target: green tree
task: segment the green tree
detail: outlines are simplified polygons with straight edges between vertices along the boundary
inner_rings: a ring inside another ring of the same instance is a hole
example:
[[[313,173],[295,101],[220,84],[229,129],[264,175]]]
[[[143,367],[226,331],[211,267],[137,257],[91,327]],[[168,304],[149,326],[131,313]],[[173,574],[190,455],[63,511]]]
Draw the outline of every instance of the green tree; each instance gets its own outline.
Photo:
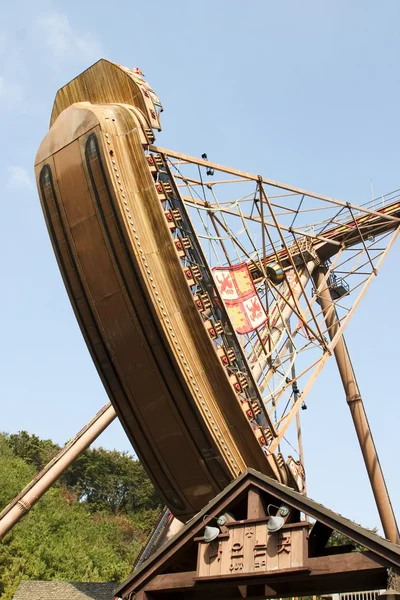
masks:
[[[109,451],[102,448],[95,448],[84,451],[60,478],[59,483],[65,486],[93,511],[108,510],[115,514],[157,509],[161,509],[161,503],[149,479],[140,462],[134,459],[127,453],[121,453],[117,451]],[[20,458],[39,472],[56,454],[61,448],[50,440],[42,440],[36,435],[22,431],[11,435],[2,434],[1,437],[15,456]]]
[[[84,452],[64,475],[62,481],[67,487],[76,493],[80,501],[86,502],[92,511],[109,510],[115,514],[122,512],[127,513],[140,510],[157,509],[161,507],[160,501],[151,483],[140,462],[134,459],[126,453],[122,453],[115,451],[108,451],[101,448]]]
[[[23,460],[15,456],[8,444],[5,436],[0,434],[0,479],[1,483],[0,488],[0,510],[8,504],[32,478],[35,474],[35,469]]]
[[[142,470],[138,469],[137,462],[123,455],[123,464],[127,459],[141,475],[136,475],[136,481],[139,486],[143,483],[144,490],[138,493],[137,505],[142,501],[142,507],[134,513],[120,511],[116,516],[111,512],[109,504],[112,489],[103,494],[105,499],[104,508],[95,512],[92,504],[82,498],[80,502],[66,485],[58,485],[49,490],[24,518],[6,535],[0,546],[0,595],[3,600],[10,600],[21,580],[26,579],[88,581],[122,581],[131,571],[133,562],[139,549],[147,537],[152,526],[159,514],[159,510],[149,508],[147,499],[149,481],[146,477],[141,483]],[[15,436],[10,444],[10,436],[0,435],[0,508],[4,507],[36,474],[36,464],[28,463],[14,453],[13,449],[21,455],[24,450],[27,459],[31,460],[39,445],[35,439],[31,445],[24,431],[21,443]],[[88,452],[86,469],[91,478],[90,485],[103,485],[109,481],[98,474],[98,469],[106,464],[113,469],[119,464],[118,453]],[[116,479],[110,479],[118,484],[118,473],[114,473]]]
[[[49,439],[45,440],[41,440],[37,435],[30,434],[26,431],[21,431],[16,434],[12,434],[7,437],[8,443],[15,456],[22,458],[25,462],[35,467],[36,471],[40,471],[51,459],[56,454],[60,447]]]

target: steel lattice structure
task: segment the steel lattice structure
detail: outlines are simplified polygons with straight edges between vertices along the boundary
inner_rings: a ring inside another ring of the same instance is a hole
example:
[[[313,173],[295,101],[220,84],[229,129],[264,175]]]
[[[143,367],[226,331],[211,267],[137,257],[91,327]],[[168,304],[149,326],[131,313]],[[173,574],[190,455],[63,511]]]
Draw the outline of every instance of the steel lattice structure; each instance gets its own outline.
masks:
[[[400,189],[361,206],[331,198],[208,161],[155,146],[155,130],[160,130],[161,103],[141,73],[102,59],[56,93],[50,128],[37,153],[35,168],[42,207],[61,273],[81,330],[113,406],[106,409],[99,426],[95,422],[62,453],[45,472],[46,484],[39,479],[2,512],[5,532],[18,517],[18,510],[26,511],[76,455],[77,442],[86,447],[117,414],[135,450],[168,507],[180,519],[190,518],[249,466],[305,493],[301,446],[294,457],[289,454],[299,440],[299,411],[329,356],[335,355],[385,532],[392,541],[398,541],[397,526],[345,342],[342,334],[398,235],[400,224]]]

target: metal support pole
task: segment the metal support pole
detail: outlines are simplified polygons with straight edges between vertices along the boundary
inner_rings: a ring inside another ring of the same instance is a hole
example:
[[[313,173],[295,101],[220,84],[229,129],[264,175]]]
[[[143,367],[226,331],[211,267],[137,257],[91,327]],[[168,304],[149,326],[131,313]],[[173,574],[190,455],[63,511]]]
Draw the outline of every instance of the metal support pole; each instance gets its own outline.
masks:
[[[96,439],[117,416],[113,406],[109,403],[76,435],[36,477],[0,514],[0,539],[21,519],[44,494],[79,455]]]
[[[364,406],[351,361],[343,336],[340,337],[334,349],[335,357],[346,395],[346,399],[352,416],[374,497],[386,538],[395,543],[399,543],[399,533],[394,513],[374,442],[372,436]],[[325,267],[319,267],[314,271],[313,276],[315,287],[318,291],[318,297],[327,327],[331,341],[339,329],[339,320],[329,287],[324,281]]]

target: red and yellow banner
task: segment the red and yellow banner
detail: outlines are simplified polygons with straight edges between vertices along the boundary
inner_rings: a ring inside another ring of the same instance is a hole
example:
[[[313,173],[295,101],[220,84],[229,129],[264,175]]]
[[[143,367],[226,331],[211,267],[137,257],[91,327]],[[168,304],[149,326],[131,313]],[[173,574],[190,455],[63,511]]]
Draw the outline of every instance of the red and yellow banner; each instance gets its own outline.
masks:
[[[265,323],[267,319],[266,313],[258,295],[246,263],[242,263],[228,267],[215,267],[213,271],[215,282],[228,313],[234,328],[240,334],[250,333]]]

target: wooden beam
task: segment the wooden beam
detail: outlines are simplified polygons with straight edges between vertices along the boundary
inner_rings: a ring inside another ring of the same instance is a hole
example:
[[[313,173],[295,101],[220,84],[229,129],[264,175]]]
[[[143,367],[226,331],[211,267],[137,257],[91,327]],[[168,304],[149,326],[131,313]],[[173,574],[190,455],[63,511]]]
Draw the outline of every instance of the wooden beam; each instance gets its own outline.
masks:
[[[258,489],[250,488],[248,494],[247,519],[252,519],[265,518],[266,516],[265,510],[262,501],[259,490]]]
[[[350,543],[351,544],[346,544],[338,546],[328,546],[323,549],[321,553],[321,557],[322,556],[351,553],[355,550],[355,545]]]
[[[333,531],[333,529],[322,523],[317,521],[313,527],[310,533],[309,540],[309,556],[312,557],[320,556],[325,548]]]
[[[211,588],[227,589],[235,585],[242,587],[263,584],[278,592],[287,589],[295,592],[297,586],[302,592],[315,589],[315,581],[320,585],[328,585],[324,589],[340,591],[341,582],[352,580],[362,588],[363,579],[368,578],[369,586],[374,580],[379,587],[386,575],[387,562],[369,552],[353,552],[353,553],[310,558],[308,562],[308,569],[287,569],[283,571],[238,575],[223,577],[198,579],[196,572],[174,573],[155,576],[146,586],[144,590],[153,594],[169,592],[198,592],[203,595]]]
[[[251,586],[247,586],[247,597],[246,595],[247,600],[252,600],[255,598],[259,598],[264,600],[267,597],[271,597],[276,596],[276,591],[268,585],[262,584],[258,584]]]
[[[191,571],[189,572],[174,573],[157,575],[144,587],[145,591],[155,592],[182,591],[186,591],[194,588],[197,571]]]
[[[138,592],[135,597],[135,600],[150,600],[151,596],[148,594],[143,590],[142,590]]]
[[[311,569],[311,575],[316,574],[320,575],[334,573],[342,573],[360,570],[358,571],[373,569],[377,567],[386,567],[389,563],[369,552],[351,552],[347,554],[331,555],[319,557],[309,558],[308,565]]]
[[[264,584],[258,584],[252,586],[248,585],[242,586],[238,586],[238,588],[242,598],[246,598],[248,600],[252,600],[255,598],[259,598],[263,600],[267,597],[277,596],[275,590],[269,586]]]

